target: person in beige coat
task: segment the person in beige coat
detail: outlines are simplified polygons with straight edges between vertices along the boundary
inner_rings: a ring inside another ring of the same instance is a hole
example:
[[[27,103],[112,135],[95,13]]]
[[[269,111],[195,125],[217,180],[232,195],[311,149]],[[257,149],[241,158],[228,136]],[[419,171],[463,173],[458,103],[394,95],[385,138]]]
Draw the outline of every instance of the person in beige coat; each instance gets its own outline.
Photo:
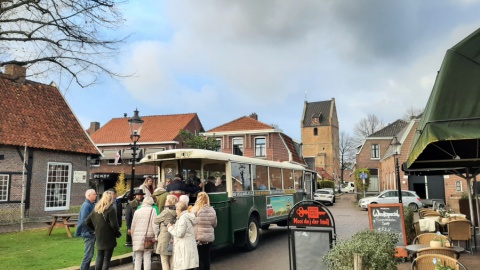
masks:
[[[175,205],[178,201],[178,198],[174,195],[168,195],[166,199],[165,206],[162,210],[159,216],[155,217],[154,224],[160,229],[160,233],[157,236],[157,246],[156,253],[160,255],[161,259],[162,270],[169,270],[173,269],[173,258],[172,253],[167,250],[168,245],[170,241],[173,236],[168,232],[167,228],[168,224],[175,223],[176,218],[177,214],[176,213]]]
[[[153,237],[158,234],[158,226],[154,226],[154,220],[157,215],[155,209],[152,208],[153,202],[153,197],[146,197],[142,203],[142,207],[135,212],[132,222],[131,230],[132,240],[132,248],[135,253],[135,270],[141,270],[142,260],[144,264],[144,270],[151,270],[151,255],[153,250],[144,250],[144,237]]]
[[[210,205],[210,201],[207,192],[201,192],[197,194],[197,199],[191,211],[196,217],[196,223],[194,227],[195,236],[199,258],[199,270],[210,270],[210,249],[215,238],[214,234],[214,230],[217,225],[217,217],[214,208]]]
[[[195,216],[187,211],[187,205],[181,201],[176,204],[177,220],[175,225],[169,224],[168,227],[168,232],[174,236],[174,248],[173,252],[174,260],[174,270],[191,269],[199,267],[199,260],[197,251],[193,226],[195,225]]]

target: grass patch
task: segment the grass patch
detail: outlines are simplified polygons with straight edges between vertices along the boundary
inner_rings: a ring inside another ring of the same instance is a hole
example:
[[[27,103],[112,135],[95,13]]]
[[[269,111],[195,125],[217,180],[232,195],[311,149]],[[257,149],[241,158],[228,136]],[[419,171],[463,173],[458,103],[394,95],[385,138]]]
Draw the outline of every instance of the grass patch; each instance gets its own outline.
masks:
[[[45,229],[37,229],[20,232],[0,234],[0,264],[2,269],[36,269],[40,270],[59,269],[74,266],[79,266],[82,260],[84,247],[83,238],[79,237],[68,238],[65,228],[54,228],[51,235],[47,237],[48,225],[45,225]],[[117,240],[117,247],[115,248],[113,256],[116,256],[132,252],[131,247],[125,247],[126,238],[125,236],[126,228],[125,223],[122,228],[122,237]],[[71,228],[72,236],[75,232],[75,228]],[[93,259],[96,260],[96,251]]]

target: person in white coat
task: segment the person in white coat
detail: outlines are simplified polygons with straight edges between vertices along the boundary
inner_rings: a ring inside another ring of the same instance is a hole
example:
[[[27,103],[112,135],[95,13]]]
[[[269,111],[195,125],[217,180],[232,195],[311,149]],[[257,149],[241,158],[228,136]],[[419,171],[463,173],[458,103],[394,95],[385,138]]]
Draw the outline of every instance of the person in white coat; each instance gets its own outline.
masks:
[[[157,215],[156,210],[152,208],[153,202],[153,197],[146,197],[142,203],[142,207],[135,212],[132,222],[131,230],[132,240],[132,248],[135,253],[135,257],[134,270],[141,270],[142,260],[144,264],[144,270],[151,270],[151,256],[153,249],[147,250],[144,249],[144,237],[153,237],[159,233],[158,226],[154,226],[154,220]]]
[[[174,261],[173,265],[175,270],[192,269],[199,266],[199,258],[194,233],[195,215],[187,211],[187,205],[181,201],[176,204],[177,220],[174,225],[170,224],[168,226],[168,232],[171,233],[174,238],[174,252],[173,250]]]

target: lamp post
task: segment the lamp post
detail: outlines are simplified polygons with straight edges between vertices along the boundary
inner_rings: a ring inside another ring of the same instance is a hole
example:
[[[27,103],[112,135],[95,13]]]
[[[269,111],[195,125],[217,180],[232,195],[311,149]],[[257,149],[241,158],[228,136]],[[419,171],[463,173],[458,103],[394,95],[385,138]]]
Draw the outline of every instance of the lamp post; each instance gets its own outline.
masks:
[[[246,168],[244,164],[241,164],[239,167],[241,179],[242,181],[243,184],[244,182],[244,172]]]
[[[401,184],[400,180],[399,167],[398,160],[399,152],[399,148],[401,144],[398,140],[396,136],[394,136],[392,140],[391,145],[393,148],[394,152],[395,170],[396,174],[395,174],[397,186],[398,194],[398,199],[399,203],[402,203]]]
[[[141,129],[144,121],[141,119],[139,115],[138,116],[139,111],[136,109],[133,116],[128,120],[130,128],[130,138],[134,144],[130,144],[131,149],[133,150],[132,155],[132,163],[131,184],[129,198],[129,200],[133,200],[134,197],[133,192],[134,194],[135,174],[135,164],[137,152],[136,152],[138,149],[136,144],[140,138]]]

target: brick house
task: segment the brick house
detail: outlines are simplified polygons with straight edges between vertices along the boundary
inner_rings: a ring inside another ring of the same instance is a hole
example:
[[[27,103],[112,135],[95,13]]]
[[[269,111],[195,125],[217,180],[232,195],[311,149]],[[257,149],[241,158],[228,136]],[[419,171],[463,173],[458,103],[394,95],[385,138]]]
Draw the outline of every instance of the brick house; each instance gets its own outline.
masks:
[[[244,116],[209,130],[201,134],[207,137],[214,137],[220,142],[221,147],[218,151],[225,153],[234,154],[243,156],[282,162],[286,161],[306,166],[301,154],[300,144],[295,141],[280,130],[272,126],[259,121],[257,114],[254,113],[249,116]]]
[[[0,214],[0,223],[16,222],[20,215],[23,185],[25,189],[25,217],[32,219],[39,219],[53,212],[69,210],[73,206],[80,206],[85,199],[84,194],[88,186],[86,181],[89,167],[89,160],[93,157],[98,157],[100,153],[84,130],[74,114],[57,88],[53,85],[48,85],[26,80],[26,68],[17,66],[7,66],[4,74],[0,74]]]
[[[324,177],[330,177],[327,179],[335,180],[340,179],[339,134],[339,124],[336,109],[335,99],[329,100],[309,103],[305,101],[304,105],[301,123],[302,150],[305,161],[311,168],[315,168],[320,172],[324,172]]]
[[[95,185],[99,193],[103,193],[103,191],[114,186],[120,173],[124,172],[127,183],[130,183],[131,178],[132,160],[132,152],[128,119],[126,116],[122,118],[114,118],[101,127],[98,122],[92,122],[88,131],[96,145],[103,152],[103,158],[92,161],[91,170],[92,174],[91,179],[92,185]],[[137,143],[138,148],[136,159],[137,162],[145,155],[156,152],[170,149],[185,148],[179,134],[180,130],[188,130],[193,133],[198,133],[204,129],[196,113],[188,113],[186,114],[158,115],[152,116],[142,116],[143,123],[140,140]],[[156,179],[158,174],[156,166],[150,165],[136,165],[135,178],[135,187],[142,184],[146,176],[151,176]],[[115,165],[116,154],[119,153],[120,158]]]
[[[404,173],[401,169],[402,164],[406,162],[410,153],[415,133],[420,121],[420,117],[413,117],[404,128],[395,135],[400,143],[398,161],[400,169],[399,171],[401,190],[413,190],[424,200],[438,199],[443,200],[458,212],[458,201],[456,200],[466,189],[466,183],[459,177],[455,175],[422,176],[408,175]],[[395,151],[391,145],[380,160],[380,190],[393,189],[397,189],[395,170],[395,160],[393,155]]]
[[[370,172],[370,184],[367,191],[372,192],[377,192],[383,190],[388,185],[381,185],[381,183],[391,183],[388,179],[382,182],[382,176],[384,172],[381,169],[381,160],[388,152],[393,137],[398,135],[407,125],[408,123],[399,119],[380,130],[370,135],[366,138],[361,146],[359,146],[356,156],[356,169],[368,168]],[[405,147],[401,148],[405,150]]]

